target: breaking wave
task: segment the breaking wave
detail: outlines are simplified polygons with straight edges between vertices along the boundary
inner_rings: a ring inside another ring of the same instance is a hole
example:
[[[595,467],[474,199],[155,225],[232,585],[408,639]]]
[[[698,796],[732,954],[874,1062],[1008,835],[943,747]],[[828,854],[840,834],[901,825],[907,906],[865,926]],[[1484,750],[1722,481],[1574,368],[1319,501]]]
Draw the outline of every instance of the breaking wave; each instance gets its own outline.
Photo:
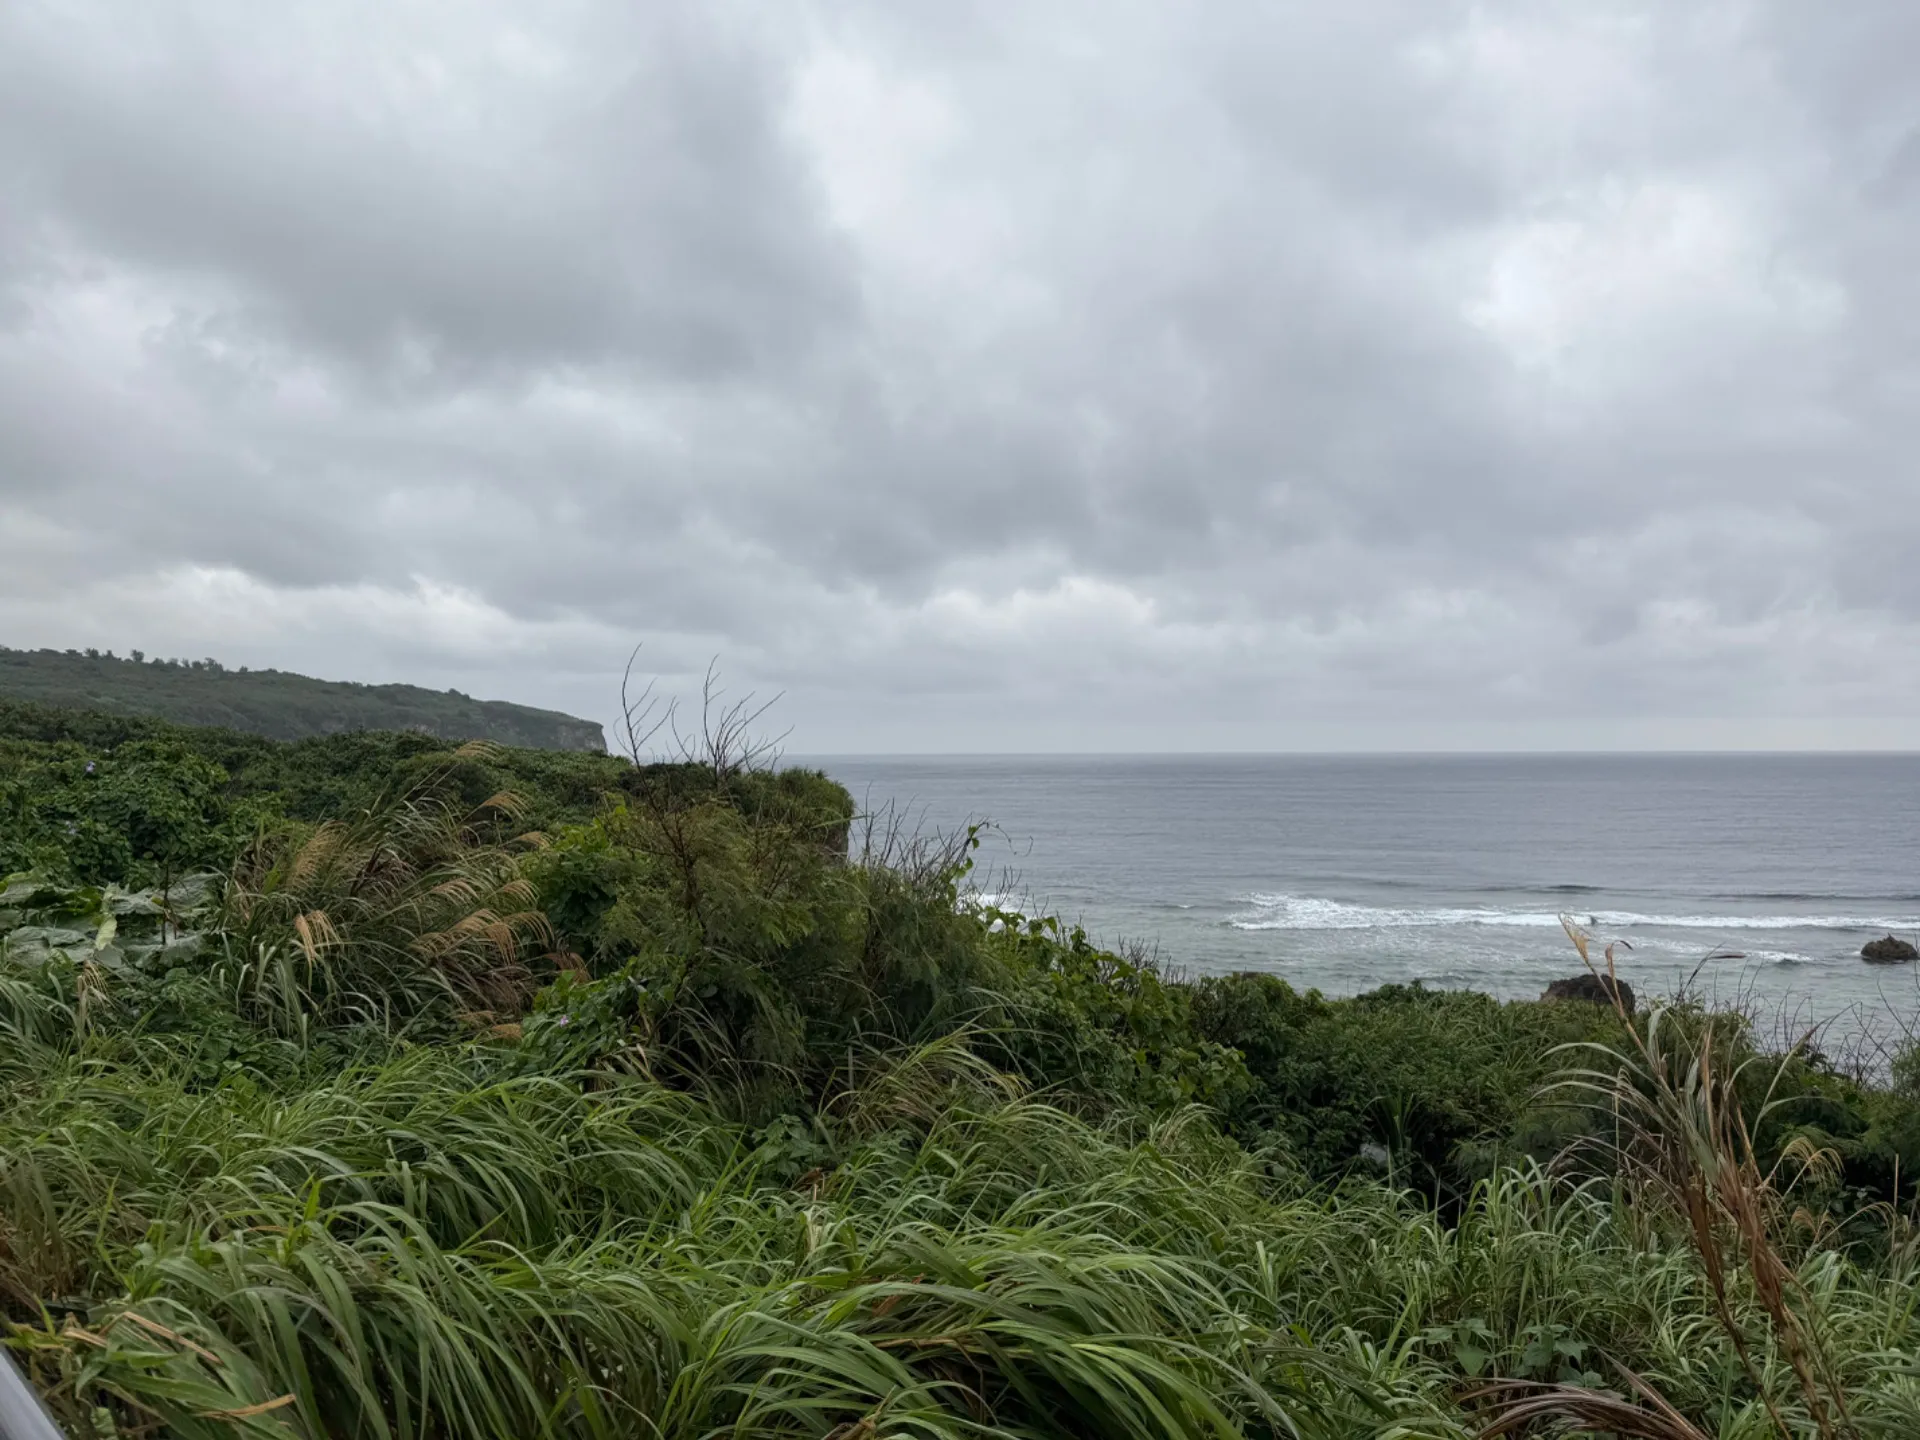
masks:
[[[1554,910],[1461,906],[1366,906],[1323,897],[1256,893],[1249,897],[1249,907],[1226,921],[1234,928],[1246,931],[1284,930],[1305,931],[1425,928],[1466,926],[1560,930],[1560,912]],[[1912,931],[1920,928],[1920,915],[1653,914],[1631,911],[1583,909],[1575,918],[1603,931],[1641,928],[1728,931],[1812,929],[1850,931]]]

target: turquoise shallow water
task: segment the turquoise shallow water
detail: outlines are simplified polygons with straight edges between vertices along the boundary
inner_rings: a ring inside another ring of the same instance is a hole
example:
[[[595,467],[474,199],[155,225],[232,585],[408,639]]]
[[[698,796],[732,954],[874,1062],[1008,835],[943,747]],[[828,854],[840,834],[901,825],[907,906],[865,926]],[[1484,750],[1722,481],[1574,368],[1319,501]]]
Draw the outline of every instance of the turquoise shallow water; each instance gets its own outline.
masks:
[[[1780,1028],[1827,1021],[1835,1045],[1920,1022],[1916,968],[1867,966],[1857,952],[1874,935],[1920,933],[1920,756],[1801,755],[1641,756],[1387,757],[834,757],[809,759],[842,781],[869,812],[896,811],[926,830],[993,821],[979,864],[982,890],[1081,922],[1102,940],[1144,939],[1187,970],[1266,969],[1334,994],[1405,980],[1526,997],[1580,966],[1559,921],[1568,912],[1601,940],[1617,940],[1620,971],[1638,987],[1660,995],[1687,985],[1711,998],[1744,1000]]]

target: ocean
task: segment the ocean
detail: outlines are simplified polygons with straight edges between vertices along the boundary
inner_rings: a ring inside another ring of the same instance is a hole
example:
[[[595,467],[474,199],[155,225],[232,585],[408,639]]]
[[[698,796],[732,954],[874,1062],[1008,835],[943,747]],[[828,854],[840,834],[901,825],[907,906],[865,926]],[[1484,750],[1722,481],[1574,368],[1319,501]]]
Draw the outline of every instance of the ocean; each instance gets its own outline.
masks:
[[[979,891],[1030,913],[1054,912],[1104,943],[1141,942],[1186,973],[1264,970],[1335,996],[1406,981],[1524,998],[1583,968],[1561,925],[1563,914],[1615,949],[1619,973],[1645,996],[1688,993],[1747,1006],[1779,1034],[1822,1023],[1828,1049],[1849,1049],[1920,1023],[1920,970],[1864,963],[1861,944],[1889,932],[1914,940],[1920,929],[1920,755],[830,757],[809,760],[848,786],[866,814],[893,814],[928,833],[990,821],[973,878]]]

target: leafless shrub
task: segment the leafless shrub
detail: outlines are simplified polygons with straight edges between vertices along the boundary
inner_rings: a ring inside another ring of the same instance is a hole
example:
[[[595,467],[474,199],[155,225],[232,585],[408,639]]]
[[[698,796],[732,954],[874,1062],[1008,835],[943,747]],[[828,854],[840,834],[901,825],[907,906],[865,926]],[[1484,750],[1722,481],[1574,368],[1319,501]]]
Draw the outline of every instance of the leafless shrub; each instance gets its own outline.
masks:
[[[989,821],[975,821],[956,828],[944,829],[927,825],[924,808],[917,812],[910,806],[891,799],[877,809],[864,807],[855,815],[851,848],[855,862],[866,868],[891,870],[914,882],[930,882],[953,873],[968,862],[985,834],[997,833]]]
[[[671,727],[678,702],[658,695],[655,678],[650,677],[638,692],[633,691],[634,667],[642,647],[637,644],[624,667],[620,688],[621,710],[621,745],[629,760],[638,768],[650,758],[649,747],[660,732]]]
[[[758,703],[755,691],[730,701],[721,687],[717,658],[710,662],[703,678],[698,723],[681,728],[681,700],[660,693],[657,676],[636,687],[635,666],[642,647],[636,646],[624,667],[620,688],[619,745],[634,766],[665,762],[697,765],[710,771],[719,785],[745,772],[776,768],[790,730],[769,737],[756,728],[782,697],[781,693]],[[667,744],[656,745],[664,733]]]
[[[678,728],[676,707],[669,706],[665,718],[681,761],[710,769],[716,782],[721,784],[743,772],[777,767],[789,729],[771,737],[759,733],[757,725],[783,696],[783,692],[757,704],[755,691],[729,703],[719,683],[718,658],[710,662],[702,682],[699,728],[683,733]]]

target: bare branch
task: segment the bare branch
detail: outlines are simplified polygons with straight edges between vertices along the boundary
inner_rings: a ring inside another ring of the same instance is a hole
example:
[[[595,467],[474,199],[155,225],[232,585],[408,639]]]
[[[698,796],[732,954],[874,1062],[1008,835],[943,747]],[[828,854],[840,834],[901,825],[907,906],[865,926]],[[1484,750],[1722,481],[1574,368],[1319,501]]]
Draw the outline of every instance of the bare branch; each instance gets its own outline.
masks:
[[[703,680],[700,729],[683,735],[676,723],[671,726],[675,745],[683,762],[698,764],[710,770],[718,784],[747,771],[769,769],[778,765],[782,744],[792,730],[769,737],[756,734],[756,725],[783,697],[784,691],[756,705],[754,691],[728,704],[720,684],[717,656],[709,665]]]
[[[646,763],[647,747],[661,730],[672,726],[678,701],[664,700],[655,693],[655,681],[650,678],[637,694],[632,693],[633,669],[643,645],[636,645],[624,669],[620,690],[622,713],[621,729],[623,749],[636,768]]]

